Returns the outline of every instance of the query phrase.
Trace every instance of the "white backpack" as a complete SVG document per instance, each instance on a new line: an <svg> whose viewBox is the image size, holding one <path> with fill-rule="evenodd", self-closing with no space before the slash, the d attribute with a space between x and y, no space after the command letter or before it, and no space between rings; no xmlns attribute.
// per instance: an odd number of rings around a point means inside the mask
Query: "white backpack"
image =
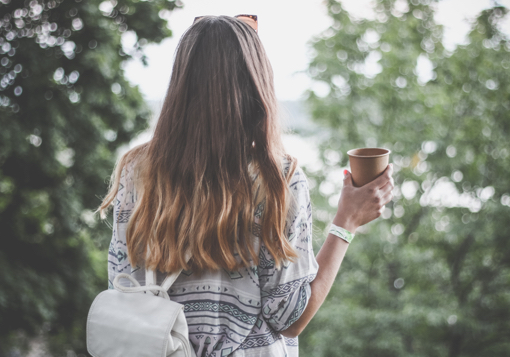
<svg viewBox="0 0 510 357"><path fill-rule="evenodd" d="M167 291L179 275L180 271L166 277L161 286L156 285L156 271L146 270L146 286L141 286L131 275L124 273L118 274L113 281L114 289L109 289L97 295L90 308L87 321L86 331L87 351L94 357L196 357L195 353L190 345L188 337L188 328L184 313L184 305L170 300ZM124 288L119 281L123 278L130 280L134 286Z"/></svg>

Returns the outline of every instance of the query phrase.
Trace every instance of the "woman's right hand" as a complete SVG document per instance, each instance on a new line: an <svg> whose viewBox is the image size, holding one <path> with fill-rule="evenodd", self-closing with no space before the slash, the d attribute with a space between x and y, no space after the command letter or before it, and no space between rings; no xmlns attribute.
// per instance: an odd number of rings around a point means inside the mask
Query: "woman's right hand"
<svg viewBox="0 0 510 357"><path fill-rule="evenodd" d="M347 171L344 178L344 185L338 205L338 210L333 223L348 230L352 233L360 226L380 216L384 207L392 198L393 181L392 176L393 169L390 164L380 177L362 187L354 187L352 181L351 174ZM315 278L310 284L311 294L307 305L301 316L287 329L280 332L283 336L293 338L299 335L310 321L323 303L333 284L349 244L341 239L336 239L333 234L329 234L317 256L317 261L319 269Z"/></svg>
<svg viewBox="0 0 510 357"><path fill-rule="evenodd" d="M351 173L345 169L344 184L338 204L338 209L333 224L343 227L352 233L360 226L365 224L379 217L382 213L386 204L394 197L392 192L394 185L392 175L393 171L393 167L390 163L383 174L371 182L361 187L356 187L353 185Z"/></svg>

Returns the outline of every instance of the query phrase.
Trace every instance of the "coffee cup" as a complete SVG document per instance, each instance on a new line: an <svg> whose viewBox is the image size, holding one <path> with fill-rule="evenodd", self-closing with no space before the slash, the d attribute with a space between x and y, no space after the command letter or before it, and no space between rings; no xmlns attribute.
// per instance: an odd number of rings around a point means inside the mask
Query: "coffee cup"
<svg viewBox="0 0 510 357"><path fill-rule="evenodd" d="M388 165L390 150L382 148L358 148L350 150L347 152L349 159L353 182L354 186L360 187L372 181L382 174Z"/></svg>

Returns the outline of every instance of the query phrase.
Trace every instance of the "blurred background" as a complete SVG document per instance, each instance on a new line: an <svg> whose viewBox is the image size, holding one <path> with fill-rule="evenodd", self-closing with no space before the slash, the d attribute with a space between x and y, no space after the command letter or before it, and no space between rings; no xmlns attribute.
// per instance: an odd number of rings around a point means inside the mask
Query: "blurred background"
<svg viewBox="0 0 510 357"><path fill-rule="evenodd" d="M273 66L277 94L286 131L283 137L289 153L296 157L308 176L313 202L315 252L321 246L339 198L344 168L348 168L347 149L366 146L390 148L395 170L395 195L382 217L359 229L326 302L299 338L301 356L510 356L510 169L510 29L509 0L310 0L252 1L158 0L0 0L0 356L86 356L84 321L93 298L107 287L107 252L111 237L111 218L101 222L93 213L106 193L108 182L117 156L136 144L149 140L169 83L174 51L180 38L195 16L246 13L259 15L259 34Z"/></svg>

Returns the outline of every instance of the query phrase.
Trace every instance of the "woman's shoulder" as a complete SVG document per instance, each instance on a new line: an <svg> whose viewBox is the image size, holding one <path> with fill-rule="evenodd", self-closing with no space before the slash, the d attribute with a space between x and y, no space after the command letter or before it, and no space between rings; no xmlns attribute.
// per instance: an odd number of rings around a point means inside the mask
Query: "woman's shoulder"
<svg viewBox="0 0 510 357"><path fill-rule="evenodd" d="M305 172L299 164L298 159L289 155L282 156L282 166L283 172L290 186L294 185L298 183L303 183L303 182L307 183L307 178Z"/></svg>
<svg viewBox="0 0 510 357"><path fill-rule="evenodd" d="M288 185L295 183L300 181L307 180L306 175L302 168L300 166L296 158L287 154L281 157L280 166L281 171L286 180ZM251 178L254 183L258 182L260 171L258 167L250 162L249 169Z"/></svg>
<svg viewBox="0 0 510 357"><path fill-rule="evenodd" d="M129 215L134 208L137 201L137 197L136 180L136 171L137 169L135 161L130 161L125 164L120 173L119 186L117 193L117 198L116 203L120 211L129 212Z"/></svg>
<svg viewBox="0 0 510 357"><path fill-rule="evenodd" d="M137 177L143 163L147 161L146 156L147 150L150 142L146 142L128 150L128 151L121 155L120 159L117 165L121 166L120 177L121 181L133 181Z"/></svg>

